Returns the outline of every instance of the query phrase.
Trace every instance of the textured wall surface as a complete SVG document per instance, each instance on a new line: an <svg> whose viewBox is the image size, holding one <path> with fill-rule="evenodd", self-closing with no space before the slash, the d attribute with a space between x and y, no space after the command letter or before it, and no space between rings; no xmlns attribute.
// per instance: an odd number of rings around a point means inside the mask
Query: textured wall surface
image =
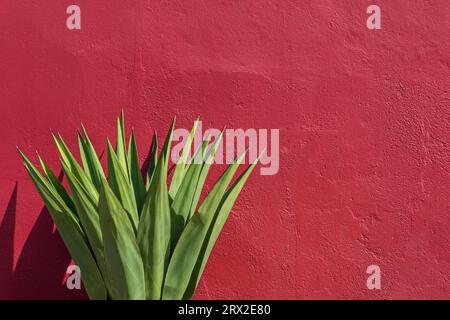
<svg viewBox="0 0 450 320"><path fill-rule="evenodd" d="M375 1L382 9L382 30L368 30L366 9L373 1L354 0L250 1L171 1L117 0L31 1L1 0L0 5L0 165L0 298L85 298L84 292L66 290L62 280L70 259L16 153L17 144L29 155L37 148L56 171L59 160L48 129L59 130L71 147L76 145L76 130L83 121L96 147L101 151L107 136L113 137L115 118L124 107L127 125L136 127L140 151L149 147L153 127L162 135L174 115L178 117L178 127L188 128L198 114L204 121L204 127L280 128L280 172L273 176L253 175L236 205L218 241L197 292L196 298L278 298L293 299L316 298L450 298L450 75L450 2L446 0L422 1ZM382 267L382 290L366 289L366 268L373 263ZM66 29L66 7L74 2L81 7L82 30ZM215 178L221 168L214 168Z"/></svg>

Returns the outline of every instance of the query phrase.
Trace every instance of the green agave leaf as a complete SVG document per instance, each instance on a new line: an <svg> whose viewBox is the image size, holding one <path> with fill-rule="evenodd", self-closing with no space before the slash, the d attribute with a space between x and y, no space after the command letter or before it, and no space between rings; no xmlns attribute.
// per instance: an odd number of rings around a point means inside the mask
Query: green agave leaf
<svg viewBox="0 0 450 320"><path fill-rule="evenodd" d="M107 296L105 285L99 269L97 265L87 242L84 234L74 213L66 206L64 201L59 195L55 188L47 181L25 155L18 149L23 161L24 165L51 215L54 222L71 256L75 262L80 268L82 272L82 279L88 295L91 299L105 300Z"/></svg>
<svg viewBox="0 0 450 320"><path fill-rule="evenodd" d="M103 245L103 241L98 210L98 207L91 202L86 192L80 183L68 168L62 160L61 163L62 166L72 193L81 226L84 232L104 279L107 280L107 275L106 268ZM106 285L108 288L108 283L106 280Z"/></svg>
<svg viewBox="0 0 450 320"><path fill-rule="evenodd" d="M197 207L203 188L205 182L210 168L213 162L215 155L220 144L222 140L223 134L225 129L223 129L219 136L216 139L208 151L208 152L204 158L204 162L195 188L195 193L192 201L188 218L189 219L192 217Z"/></svg>
<svg viewBox="0 0 450 320"><path fill-rule="evenodd" d="M72 159L74 159L74 158L70 151L63 141L61 140L61 142L57 136L51 131L51 134L53 138L59 152L61 156L61 158L71 169L72 163ZM59 137L61 138L60 134Z"/></svg>
<svg viewBox="0 0 450 320"><path fill-rule="evenodd" d="M96 188L90 179L76 160L63 140L60 135L58 139L52 132L52 135L59 151L62 159L65 164L66 164L68 168L75 176L80 182L86 191L90 198L93 203L98 203L98 192Z"/></svg>
<svg viewBox="0 0 450 320"><path fill-rule="evenodd" d="M200 255L193 272L187 289L182 299L190 299L192 296L198 284L211 252L220 233L227 219L229 214L237 199L237 198L251 173L258 162L253 163L255 164L250 165L226 192L219 206L219 208L216 212L213 222L208 231L208 234L203 245ZM203 215L202 214L199 208L199 216Z"/></svg>
<svg viewBox="0 0 450 320"><path fill-rule="evenodd" d="M127 157L126 146L125 137L124 120L124 116L123 109L120 116L117 120L117 131L116 152L118 161L122 167L123 170L126 175L128 175L128 165L126 157Z"/></svg>
<svg viewBox="0 0 450 320"><path fill-rule="evenodd" d="M111 144L108 139L107 143L108 145L108 159L109 183L112 189L124 208L128 213L136 231L139 223L139 217L137 209L136 200L134 194L133 188L130 182L127 177L127 175L120 164L119 160L114 151Z"/></svg>
<svg viewBox="0 0 450 320"><path fill-rule="evenodd" d="M187 172L191 166L198 164L203 164L203 162L205 154L205 150L204 143L206 140L210 141L210 136L208 135L203 141L201 145L197 146L197 149L195 150L193 155L185 167L185 172Z"/></svg>
<svg viewBox="0 0 450 320"><path fill-rule="evenodd" d="M137 149L134 130L133 129L129 140L128 157L128 162L129 176L132 183L136 202L138 213L140 213L145 199L146 190L141 172L139 164L138 150Z"/></svg>
<svg viewBox="0 0 450 320"><path fill-rule="evenodd" d="M157 156L158 151L158 147L157 136L156 131L154 131L152 143L151 148L151 153L149 162L149 166L147 171L146 184L146 189L148 190L155 168L156 168L158 155Z"/></svg>
<svg viewBox="0 0 450 320"><path fill-rule="evenodd" d="M86 147L86 152L87 158L91 168L91 172L92 172L99 177L98 179L100 184L99 185L99 189L101 186L101 182L102 178L105 178L105 175L102 166L95 150L83 124L81 124L83 134Z"/></svg>
<svg viewBox="0 0 450 320"><path fill-rule="evenodd" d="M220 205L225 192L245 154L236 161L228 166L228 167L216 183L203 202L198 211L187 224L180 237L171 258L167 272L164 286L163 299L181 299L185 297L185 292L189 287L192 278L196 278L194 271L202 265L197 266L198 261L202 261L202 248L207 245L209 241L208 232L214 224L215 218L215 214Z"/></svg>
<svg viewBox="0 0 450 320"><path fill-rule="evenodd" d="M164 277L167 266L170 253L170 216L169 197L167 187L167 167L171 141L175 123L175 118L168 133L153 175L141 215L140 223L138 228L137 237L142 256L144 263L145 274L146 292L148 299L160 299Z"/></svg>
<svg viewBox="0 0 450 320"><path fill-rule="evenodd" d="M92 176L90 170L89 164L87 163L87 159L85 150L86 148L84 140L79 131L77 131L78 142L79 146L79 150L82 161L84 171L91 181L93 181Z"/></svg>
<svg viewBox="0 0 450 320"><path fill-rule="evenodd" d="M104 241L104 249L110 290L110 294L113 299L125 300L126 299L146 299L143 261L141 257L134 230L127 213L121 205L106 181L102 180L102 187L100 192L99 207L100 223Z"/></svg>
<svg viewBox="0 0 450 320"><path fill-rule="evenodd" d="M178 162L176 165L174 173L172 179L169 191L169 195L174 199L180 186L183 180L186 171L185 169L189 154L190 154L192 142L199 122L199 118L198 117L196 121L195 121L191 131L187 138L187 140L184 145L182 153Z"/></svg>
<svg viewBox="0 0 450 320"><path fill-rule="evenodd" d="M167 169L168 167L170 156L171 145L173 134L174 128L176 121L176 117L174 117L171 124L169 131L164 142L163 149L162 147L161 153L165 162L164 164Z"/></svg>
<svg viewBox="0 0 450 320"><path fill-rule="evenodd" d="M176 195L171 205L171 247L174 248L190 216L190 210L196 191L196 187L203 164L200 158L200 163L193 162L188 168ZM207 138L199 149L203 155L209 143L209 138ZM198 155L195 156L202 156Z"/></svg>
<svg viewBox="0 0 450 320"><path fill-rule="evenodd" d="M76 215L76 211L75 206L72 199L60 182L40 156L38 153L38 158L41 165L47 178L51 184L55 189L61 198L63 199L65 203L71 211Z"/></svg>
<svg viewBox="0 0 450 320"><path fill-rule="evenodd" d="M78 137L80 153L82 158L83 166L87 175L98 190L100 189L101 183L101 179L105 177L101 164L89 138L83 125L82 124L82 129L84 137L78 131Z"/></svg>

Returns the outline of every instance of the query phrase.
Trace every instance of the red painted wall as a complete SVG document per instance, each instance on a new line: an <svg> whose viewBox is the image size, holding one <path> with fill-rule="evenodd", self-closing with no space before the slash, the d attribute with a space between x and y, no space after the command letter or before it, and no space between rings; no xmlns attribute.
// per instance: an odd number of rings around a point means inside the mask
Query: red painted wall
<svg viewBox="0 0 450 320"><path fill-rule="evenodd" d="M57 171L58 159L48 128L60 131L72 148L76 145L76 129L82 121L89 130L95 146L103 149L106 136L113 136L115 118L123 106L128 126L135 126L141 151L148 147L153 128L165 133L174 114L178 116L178 126L188 128L198 114L205 122L203 126L241 128L280 128L280 172L274 176L253 175L233 210L212 255L196 298L274 298L293 299L316 298L450 298L450 202L450 2L446 0L422 1L308 0L296 1L129 1L117 0L31 1L1 0L0 5L0 166L0 298L85 298L81 291L68 291L61 283L70 259L45 210L16 153L17 144L29 155L37 148ZM74 2L82 8L82 30L69 31L66 27L66 7ZM382 30L371 31L366 28L366 7L374 2L382 9ZM382 290L366 289L366 268L373 263L382 267Z"/></svg>

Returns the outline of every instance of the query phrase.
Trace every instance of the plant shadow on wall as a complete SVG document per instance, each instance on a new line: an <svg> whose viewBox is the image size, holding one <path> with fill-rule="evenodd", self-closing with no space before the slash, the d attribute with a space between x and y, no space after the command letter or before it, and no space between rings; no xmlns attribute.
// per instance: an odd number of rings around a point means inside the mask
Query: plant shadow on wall
<svg viewBox="0 0 450 320"><path fill-rule="evenodd" d="M211 143L211 137L205 137L200 145L194 146L194 153L191 157L191 147L199 121L197 119L175 163L170 184L168 179L172 137L175 123L174 119L159 153L155 134L146 171L141 168L133 130L126 144L123 112L117 121L117 137L115 149L107 140L108 170L107 176L84 128L77 134L82 162L79 164L61 137L53 136L61 157L61 165L69 186L67 191L38 154L42 172L19 150L23 162L76 265L80 268L85 289L90 299L190 299L194 293L215 243L238 196L260 157L256 159L240 175L234 177L245 157L246 151L234 159L216 182L204 199L200 201L203 188L223 135L223 130Z"/></svg>
<svg viewBox="0 0 450 320"><path fill-rule="evenodd" d="M19 184L16 182L10 197L0 225L0 299L52 299L85 298L87 294L82 290L68 290L63 283L64 273L71 260L66 248L59 235L54 229L54 225L48 211L45 207L41 210L20 253L16 264L14 267L14 233L16 222L16 212L17 200L20 193ZM63 178L60 172L59 179Z"/></svg>
<svg viewBox="0 0 450 320"><path fill-rule="evenodd" d="M50 214L45 206L41 209L19 255L17 262L14 266L14 238L16 225L17 207L17 202L19 194L19 183L16 182L5 209L0 225L0 299L78 299L87 298L86 292L82 290L68 290L64 282L64 273L71 260L70 256L59 234L55 229ZM142 173L147 172L151 159L152 144L149 149L141 169ZM62 169L58 175L58 180L62 182L64 175ZM104 152L98 157L102 159Z"/></svg>

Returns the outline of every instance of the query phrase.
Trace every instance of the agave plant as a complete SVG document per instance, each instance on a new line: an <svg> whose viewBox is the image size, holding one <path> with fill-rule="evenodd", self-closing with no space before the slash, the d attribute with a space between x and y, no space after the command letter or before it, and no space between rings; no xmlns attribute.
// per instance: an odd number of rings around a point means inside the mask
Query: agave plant
<svg viewBox="0 0 450 320"><path fill-rule="evenodd" d="M134 131L130 135L127 149L125 140L123 112L117 121L117 140L115 148L107 140L108 172L107 178L96 153L83 125L78 137L81 165L75 158L60 135L52 134L61 157L61 164L70 192L66 189L38 154L42 172L19 150L25 167L50 213L55 224L73 260L80 268L85 289L91 299L190 299L197 286L211 252L231 209L256 163L250 164L242 174L232 183L231 182L245 155L242 155L228 166L199 206L199 201L206 178L223 133L212 143L207 137L188 160L198 120L194 124L175 167L169 186L168 179L169 156L175 119L172 123L159 156L155 131L151 149L149 165L144 177L141 173Z"/></svg>

